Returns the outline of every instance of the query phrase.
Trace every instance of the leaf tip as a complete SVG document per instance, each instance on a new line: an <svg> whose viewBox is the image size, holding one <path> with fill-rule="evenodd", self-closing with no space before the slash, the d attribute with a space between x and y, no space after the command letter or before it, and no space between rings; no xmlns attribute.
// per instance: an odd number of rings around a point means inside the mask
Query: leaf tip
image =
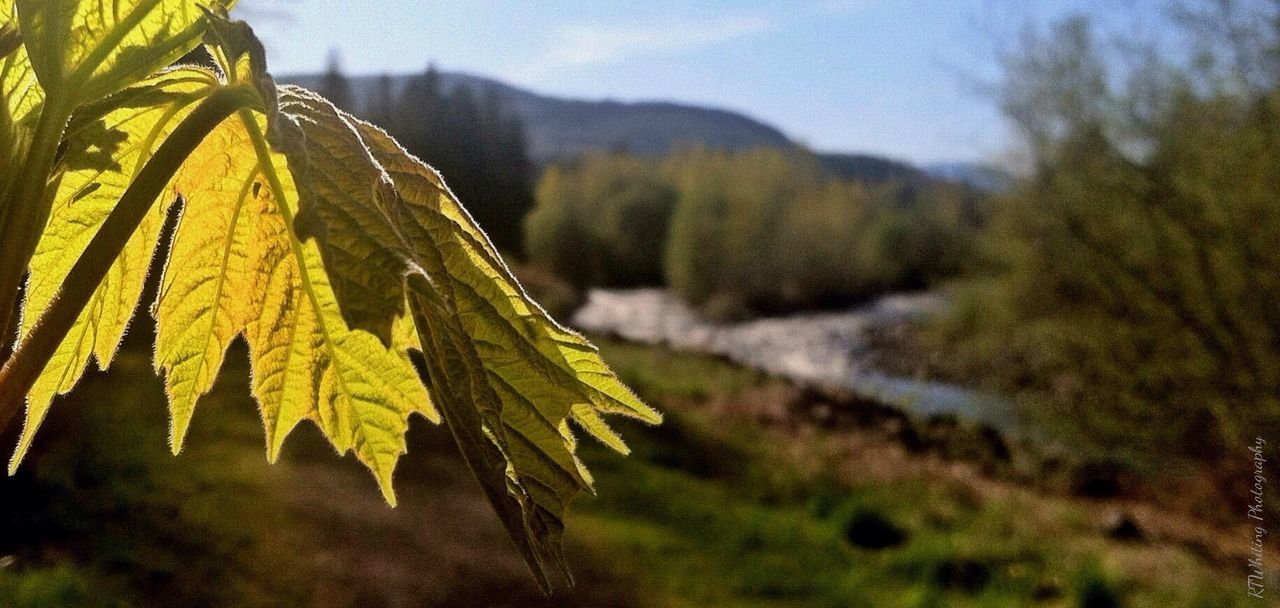
<svg viewBox="0 0 1280 608"><path fill-rule="evenodd" d="M266 457L269 464L274 465L277 463L280 455L282 442L273 441L269 441L267 445Z"/></svg>
<svg viewBox="0 0 1280 608"><path fill-rule="evenodd" d="M433 403L429 402L424 406L419 407L413 411L435 425L442 425L443 419L437 407Z"/></svg>
<svg viewBox="0 0 1280 608"><path fill-rule="evenodd" d="M26 402L26 415L24 419L23 428L19 441L10 459L7 470L9 476L15 475L30 448L36 432L43 421L52 399L38 401L28 398Z"/></svg>
<svg viewBox="0 0 1280 608"><path fill-rule="evenodd" d="M283 449L283 446L286 439L296 425L287 425L283 424L278 420L273 420L264 415L263 421L266 432L266 447L267 461L273 465L277 463Z"/></svg>
<svg viewBox="0 0 1280 608"><path fill-rule="evenodd" d="M390 507L395 508L398 503L393 484L394 471L398 460L398 455L378 454L369 459L361 458L370 469L386 502Z"/></svg>
<svg viewBox="0 0 1280 608"><path fill-rule="evenodd" d="M24 436L24 439L17 447L12 455L7 467L7 472L10 477L15 475L28 450L29 443Z"/></svg>
<svg viewBox="0 0 1280 608"><path fill-rule="evenodd" d="M377 475L378 484L381 492L388 505L392 508L398 507L398 503L392 483L391 476L389 475Z"/></svg>
<svg viewBox="0 0 1280 608"><path fill-rule="evenodd" d="M171 423L169 442L170 453L175 456L179 455L183 448L185 441L185 437L189 428L189 417L179 416L176 411Z"/></svg>

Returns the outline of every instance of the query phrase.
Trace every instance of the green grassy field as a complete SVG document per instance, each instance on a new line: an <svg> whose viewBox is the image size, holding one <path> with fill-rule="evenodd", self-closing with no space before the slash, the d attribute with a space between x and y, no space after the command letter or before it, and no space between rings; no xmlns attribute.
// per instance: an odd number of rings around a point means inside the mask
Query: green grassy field
<svg viewBox="0 0 1280 608"><path fill-rule="evenodd" d="M76 394L59 404L27 467L1 484L0 553L0 605L19 607L86 606L841 606L1233 606L1246 599L1214 559L1158 537L1126 542L1108 538L1102 524L1109 505L1044 494L905 453L884 442L866 441L855 455L832 447L851 439L846 434L778 420L798 389L712 358L605 342L605 356L640 394L669 414L662 427L622 426L635 452L624 460L588 444L583 454L595 474L599 496L581 500L570 517L569 554L579 578L576 592L542 599L440 430L415 423L397 482L402 506L386 508L367 474L349 458L339 461L311 428L298 431L278 466L265 464L261 429L247 391L242 350L198 413L186 451L176 459L167 454L162 394L143 349L129 349L111 374L93 374Z"/></svg>
<svg viewBox="0 0 1280 608"><path fill-rule="evenodd" d="M602 490L600 498L583 504L577 529L658 597L654 605L693 606L1242 606L1246 598L1208 561L1183 548L1155 541L1125 542L1108 539L1096 520L1103 507L998 484L927 473L891 479L853 471L837 476L825 467L806 467L789 459L806 457L806 449L785 450L778 443L797 440L784 433L746 430L703 416L697 401L749 391L771 381L716 360L643 347L605 343L606 359L646 398L658 404L685 403L685 408L670 408L668 428L632 435L638 458L619 460L588 456Z"/></svg>

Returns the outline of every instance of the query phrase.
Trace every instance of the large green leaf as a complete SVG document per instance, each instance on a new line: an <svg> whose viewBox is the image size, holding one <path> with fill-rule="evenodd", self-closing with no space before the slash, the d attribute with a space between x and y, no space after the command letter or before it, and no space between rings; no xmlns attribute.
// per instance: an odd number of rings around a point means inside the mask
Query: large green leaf
<svg viewBox="0 0 1280 608"><path fill-rule="evenodd" d="M292 234L288 220L295 197L283 157L271 154L260 157L254 137L262 129L261 116L249 115L233 118L215 130L175 177L175 190L185 201L154 311L157 319L156 363L165 374L173 418L173 447L179 447L198 398L212 387L226 349L237 335L244 334L250 347L254 394L259 402L268 434L268 452L274 460L286 435L301 419L316 421L340 452L351 450L373 471L389 500L394 500L390 481L396 460L403 451L408 416L416 411L438 420L410 362L366 332L351 331L341 317L315 244L301 242Z"/></svg>
<svg viewBox="0 0 1280 608"><path fill-rule="evenodd" d="M68 273L135 176L169 132L218 81L203 70L183 69L159 75L123 95L120 105L101 120L71 132L72 154L51 211L50 220L31 262L20 333L26 335L67 278ZM113 357L129 321L140 300L148 268L164 222L166 206L158 204L143 221L30 391L24 432L10 465L12 472L25 453L54 396L70 391L80 378L92 354L101 368L105 370Z"/></svg>
<svg viewBox="0 0 1280 608"><path fill-rule="evenodd" d="M106 367L138 299L168 203L181 198L183 206L154 308L157 324L155 362L164 375L172 416L171 446L179 450L199 398L211 389L231 341L242 335L250 346L254 394L259 402L267 432L268 455L274 461L288 432L302 420L314 420L340 452L353 451L374 473L388 500L394 503L392 473L403 446L408 416L415 411L439 420L407 355L408 337L400 348L388 348L371 334L349 330L341 316L315 244L302 242L292 234L291 219L296 198L284 158L267 150L262 135L267 115L244 112L214 129L184 163L97 292L30 392L24 436L11 466L17 467L54 394L71 390L92 354ZM219 83L216 75L202 68L186 68L164 74L110 98L116 106L103 120L78 127L96 144L69 142L81 155L68 159L68 165L87 164L90 168L70 171L33 265L32 291L24 307L24 327L31 327L150 150L160 142L193 101ZM223 72L233 80L256 79L262 70L251 65L249 48L238 49ZM107 166L98 166L103 147L110 148Z"/></svg>
<svg viewBox="0 0 1280 608"><path fill-rule="evenodd" d="M434 171L412 157L379 129L343 113L317 95L289 86L281 91L281 113L275 135L288 156L301 195L300 229L316 238L343 311L353 326L366 327L389 339L391 326L407 294L426 359L432 392L464 453L528 556L544 570L559 560L559 535L565 510L575 496L590 489L589 477L575 455L569 420L619 449L622 445L598 414L620 414L655 423L661 419L617 380L587 341L557 324L528 298L485 237Z"/></svg>
<svg viewBox="0 0 1280 608"><path fill-rule="evenodd" d="M73 102L93 100L130 86L173 62L199 44L204 33L202 5L229 8L235 0L213 0L206 2L186 0L16 0L19 21L34 72L46 90L65 95Z"/></svg>

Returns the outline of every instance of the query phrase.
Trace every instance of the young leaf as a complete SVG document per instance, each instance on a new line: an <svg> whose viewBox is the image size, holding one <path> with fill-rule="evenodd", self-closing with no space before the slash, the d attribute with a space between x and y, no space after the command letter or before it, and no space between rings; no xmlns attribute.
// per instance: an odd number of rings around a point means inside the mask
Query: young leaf
<svg viewBox="0 0 1280 608"><path fill-rule="evenodd" d="M291 232L288 220L295 195L283 157L273 154L259 155L252 135L263 127L240 116L223 124L210 135L175 178L175 190L186 202L176 232L155 310L157 322L156 364L165 374L173 420L173 447L179 449L197 399L211 388L230 340L243 332L250 346L255 391L267 430L269 456L274 460L288 432L304 418L316 422L341 453L351 450L373 471L389 501L394 502L391 479L396 460L403 451L408 416L415 411L439 420L412 366L369 334L348 329L340 315L314 243L302 243ZM277 198L276 183L284 196Z"/></svg>
<svg viewBox="0 0 1280 608"><path fill-rule="evenodd" d="M396 307L407 295L427 362L432 391L459 444L510 529L517 518L522 526L512 532L543 577L550 566L559 565L559 534L565 509L576 495L590 489L589 477L574 455L574 442L566 422L572 418L613 446L621 445L599 418L598 412L621 414L656 424L661 417L642 403L614 377L588 342L555 323L527 297L496 252L433 170L411 157L383 132L344 113L316 95L292 86L280 90L281 110L275 136L289 158L301 198L300 229L316 238L344 315L354 324L379 332L391 326Z"/></svg>
<svg viewBox="0 0 1280 608"><path fill-rule="evenodd" d="M143 165L168 134L217 81L201 70L184 69L167 72L138 86L139 95L121 95L134 101L106 114L95 129L85 128L71 138L79 143L66 161L72 168L65 173L52 207L50 220L31 261L19 333L25 337L45 309L92 238ZM102 370L109 365L142 294L146 274L164 222L167 205L157 204L139 227L35 383L28 395L27 414L19 445L10 462L10 473L18 466L55 395L69 392L79 380L92 354Z"/></svg>
<svg viewBox="0 0 1280 608"><path fill-rule="evenodd" d="M26 137L20 136L20 129L27 127L32 119L32 112L43 102L43 92L38 86L24 45L18 44L0 58L0 94L3 98L0 108L0 161L5 166L14 166L27 146ZM4 0L0 0L0 27L6 32L7 46L21 41L21 33L18 29L13 4ZM5 182L16 176L10 175L0 175L0 192L4 191Z"/></svg>
<svg viewBox="0 0 1280 608"><path fill-rule="evenodd" d="M108 2L93 0L16 0L18 14L31 62L37 77L46 90L69 96L76 102L91 101L127 87L175 61L198 44L204 32L202 4L192 0L115 0ZM211 4L228 10L235 0L211 0Z"/></svg>

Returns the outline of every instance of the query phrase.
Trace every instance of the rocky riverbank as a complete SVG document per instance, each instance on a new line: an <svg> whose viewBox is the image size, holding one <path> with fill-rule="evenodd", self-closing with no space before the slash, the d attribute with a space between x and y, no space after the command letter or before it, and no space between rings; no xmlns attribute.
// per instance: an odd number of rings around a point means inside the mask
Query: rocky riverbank
<svg viewBox="0 0 1280 608"><path fill-rule="evenodd" d="M860 396L902 408L918 415L952 414L1009 432L1015 425L1014 409L1004 400L953 385L886 373L875 365L876 355L872 332L944 312L948 303L942 296L930 292L888 295L868 304L841 311L810 313L736 323L715 323L704 318L665 289L599 290L590 291L585 304L572 316L572 325L587 332L610 335L634 342L722 356L736 363L800 383L851 390Z"/></svg>

